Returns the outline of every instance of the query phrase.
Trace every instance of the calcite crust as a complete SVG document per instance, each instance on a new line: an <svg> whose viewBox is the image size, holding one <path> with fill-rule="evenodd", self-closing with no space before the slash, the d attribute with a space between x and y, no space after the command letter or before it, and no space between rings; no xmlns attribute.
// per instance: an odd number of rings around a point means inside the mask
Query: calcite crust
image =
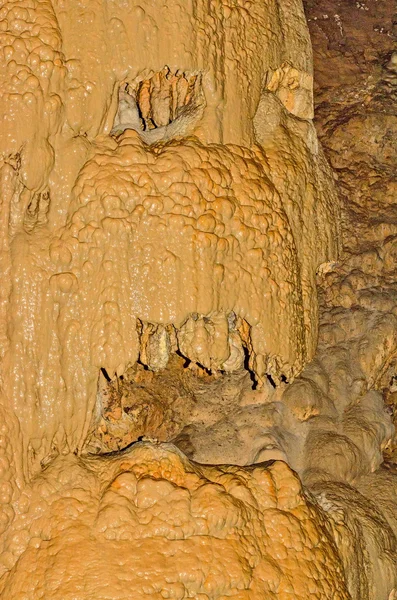
<svg viewBox="0 0 397 600"><path fill-rule="evenodd" d="M397 58L386 41L393 36L375 21L385 2L306 2L312 28L325 47L317 56L317 74L323 86L318 127L347 203L341 220L339 199L314 127L312 49L301 0L166 0L0 0L0 558L0 600L119 600L153 598L209 600L393 600L397 599L396 336L394 146ZM363 65L377 54L349 45L346 29L372 18L370 37L384 32L377 59L384 61L365 82ZM334 94L339 53L358 63L341 69L350 85ZM330 105L346 102L350 110L333 113ZM341 221L347 253L340 255Z"/></svg>
<svg viewBox="0 0 397 600"><path fill-rule="evenodd" d="M80 307L81 328L88 331L81 338L83 348L92 346L90 362L113 373L138 359L139 349L134 316L142 321L164 325L173 324L179 331L191 314L209 317L215 310L227 315L233 312L251 326L252 348L259 375L284 373L289 379L300 370L307 355L303 311L302 286L293 234L279 196L263 168L265 157L258 148L256 152L234 146L205 146L194 140L171 143L153 150L145 148L135 136L124 138L115 150L95 155L84 167L75 186L68 224L65 231L52 247L52 255L66 272L55 275L62 305L61 313L64 328L77 312L73 305ZM222 338L221 324L215 328L220 338L212 352L204 340L192 341L185 355L207 368L221 369L230 355L227 326ZM180 335L182 346L189 344L182 330ZM89 302L88 289L92 294L93 303Z"/></svg>
<svg viewBox="0 0 397 600"><path fill-rule="evenodd" d="M72 457L57 460L24 490L17 504L18 516L6 539L7 573L1 580L2 597L18 600L66 600L89 598L126 600L133 593L134 598L176 598L259 600L263 598L298 599L333 597L337 600L348 600L349 596L343 584L342 569L323 515L305 496L297 476L281 461L252 467L246 471L232 466L206 467L191 463L173 446L142 443L119 456L82 461Z"/></svg>

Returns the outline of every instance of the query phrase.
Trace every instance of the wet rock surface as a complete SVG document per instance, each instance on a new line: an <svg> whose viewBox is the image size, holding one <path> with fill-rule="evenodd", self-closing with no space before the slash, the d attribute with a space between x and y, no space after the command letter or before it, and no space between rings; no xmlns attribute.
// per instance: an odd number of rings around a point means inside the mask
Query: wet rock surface
<svg viewBox="0 0 397 600"><path fill-rule="evenodd" d="M13 2L3 4L1 112L6 122L1 135L1 265L5 276L0 292L1 407L0 418L0 596L6 600L123 600L130 597L217 599L312 598L391 600L397 596L397 383L397 326L395 178L397 64L392 2L306 1L305 8L314 50L314 130L310 44L300 4L279 2L277 14L262 3L224 3L210 15L198 2L194 12L171 1L166 9L152 6L90 6ZM316 130L332 170L325 163Z"/></svg>
<svg viewBox="0 0 397 600"><path fill-rule="evenodd" d="M231 466L207 467L191 463L174 446L139 443L133 449L113 457L84 461L72 456L57 459L33 482L25 488L17 505L18 514L14 526L12 557L6 553L1 562L5 574L1 581L4 597L56 600L78 598L128 598L127 589L134 589L134 598L229 598L252 599L284 597L307 598L308 588L312 597L333 596L339 600L349 598L342 576L342 567L323 513L305 495L298 478L282 461L245 469ZM7 572L11 561L15 565Z"/></svg>

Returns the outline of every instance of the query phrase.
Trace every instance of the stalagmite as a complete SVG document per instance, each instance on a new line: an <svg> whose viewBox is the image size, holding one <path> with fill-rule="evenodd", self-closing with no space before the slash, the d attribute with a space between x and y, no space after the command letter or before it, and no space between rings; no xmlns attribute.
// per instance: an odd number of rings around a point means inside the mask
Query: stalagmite
<svg viewBox="0 0 397 600"><path fill-rule="evenodd" d="M365 148L354 136L364 118L370 131L380 126L375 117L351 114L345 132L338 121L318 125L332 166L327 163L314 126L313 59L308 27L300 0L192 2L12 0L0 4L0 117L0 261L2 276L0 299L0 594L1 600L118 600L152 598L211 600L279 599L390 600L397 596L397 472L395 467L394 388L397 348L392 216L368 238L358 239L336 186L334 170L341 169L344 195L351 184L345 157L378 150L376 136ZM395 53L389 54L380 80L381 92L394 86ZM396 118L381 121L386 141ZM381 156L387 165L395 158L389 145ZM343 20L335 13L334 26L344 35ZM378 182L381 169L366 174ZM380 230L390 236L377 245Z"/></svg>

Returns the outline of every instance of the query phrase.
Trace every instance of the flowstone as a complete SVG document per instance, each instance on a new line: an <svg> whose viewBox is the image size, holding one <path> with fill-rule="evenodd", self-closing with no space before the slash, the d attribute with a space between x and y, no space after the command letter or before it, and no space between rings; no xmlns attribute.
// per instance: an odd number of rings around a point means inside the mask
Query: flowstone
<svg viewBox="0 0 397 600"><path fill-rule="evenodd" d="M56 460L25 489L17 505L18 516L15 521L19 541L13 548L17 563L2 579L3 597L55 600L71 600L75 598L99 598L126 599L132 590L136 599L153 598L233 598L254 600L264 598L307 598L308 591L313 598L332 597L338 600L347 600L349 596L343 583L342 568L324 517L305 496L297 476L282 462L254 466L245 470L230 466L208 467L190 463L175 447L143 443L118 456L85 461L70 456Z"/></svg>
<svg viewBox="0 0 397 600"><path fill-rule="evenodd" d="M312 71L311 50L301 4L267 7L262 3L216 5L209 11L200 1L189 7L169 2L166 8L130 4L124 8L115 4L108 11L46 3L25 10L20 2L3 7L8 29L2 38L5 49L1 103L5 125L1 140L4 187L4 238L3 261L8 280L3 291L3 386L21 420L27 473L37 472L40 462L60 450L80 450L101 409L97 386L102 371L111 381L139 361L153 371L166 368L171 355L180 354L189 362L211 373L233 372L248 367L258 388L268 382L292 381L313 356L316 347L318 314L315 276L318 266L338 257L339 207L332 176L317 143L312 121Z"/></svg>
<svg viewBox="0 0 397 600"><path fill-rule="evenodd" d="M392 600L397 590L393 471L377 476L385 452L392 447L394 428L380 396L371 386L392 373L395 338L389 324L373 318L377 353L355 328L363 314L337 312L339 297L354 299L340 284L340 208L333 175L325 159L313 125L312 50L300 0L193 2L15 0L1 3L0 144L0 263L3 277L0 292L0 597L5 600L121 600L132 598L218 600L295 599ZM319 330L318 283L331 309L322 313L319 350L315 358ZM369 501L378 483L381 494L380 507Z"/></svg>

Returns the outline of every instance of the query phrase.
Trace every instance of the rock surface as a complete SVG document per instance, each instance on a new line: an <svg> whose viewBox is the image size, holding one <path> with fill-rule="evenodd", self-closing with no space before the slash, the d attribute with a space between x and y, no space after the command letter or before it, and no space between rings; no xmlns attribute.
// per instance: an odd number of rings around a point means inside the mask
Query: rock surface
<svg viewBox="0 0 397 600"><path fill-rule="evenodd" d="M395 210L397 56L394 47L392 2L306 1L305 10L314 49L314 104L311 45L303 11L299 1L258 2L190 3L86 3L19 0L1 4L0 183L0 262L3 276L0 297L1 408L0 421L0 597L5 600L118 600L144 597L207 600L235 598L392 600L397 597L397 371L396 215ZM333 171L326 164L318 137Z"/></svg>
<svg viewBox="0 0 397 600"><path fill-rule="evenodd" d="M2 579L4 597L55 600L78 598L100 598L127 599L132 588L135 598L234 598L254 600L264 598L307 598L308 591L313 598L331 597L340 600L349 599L342 577L342 567L323 513L305 496L298 478L283 461L243 470L233 466L207 467L191 463L173 446L143 443L118 456L91 461L82 461L72 456L55 460L31 485L25 488L17 504L18 515L14 523L12 551L16 564ZM6 553L2 562L4 572L11 561Z"/></svg>

